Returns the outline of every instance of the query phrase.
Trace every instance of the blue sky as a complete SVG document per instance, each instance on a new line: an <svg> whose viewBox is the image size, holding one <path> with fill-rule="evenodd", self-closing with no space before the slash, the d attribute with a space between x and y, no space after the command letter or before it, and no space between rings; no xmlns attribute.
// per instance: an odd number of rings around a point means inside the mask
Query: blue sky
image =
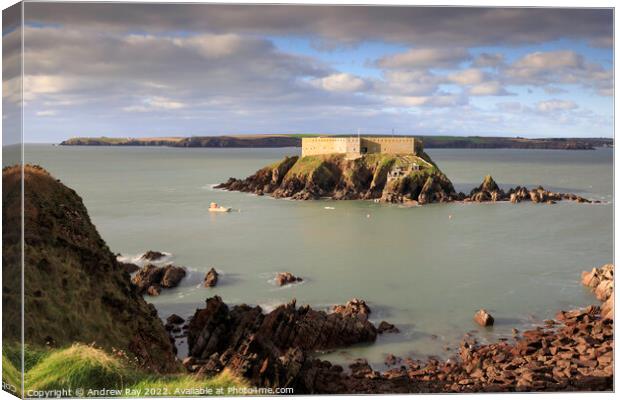
<svg viewBox="0 0 620 400"><path fill-rule="evenodd" d="M73 136L145 137L266 133L350 133L360 128L365 133L425 134L545 137L609 137L613 135L612 14L610 10L570 9L490 9L390 7L335 7L118 4L77 4L31 3L26 7L24 101L26 142L57 142ZM3 105L5 122L20 102L15 92L20 76L5 72ZM5 48L16 42L18 30L3 32ZM6 64L19 59L8 55Z"/></svg>

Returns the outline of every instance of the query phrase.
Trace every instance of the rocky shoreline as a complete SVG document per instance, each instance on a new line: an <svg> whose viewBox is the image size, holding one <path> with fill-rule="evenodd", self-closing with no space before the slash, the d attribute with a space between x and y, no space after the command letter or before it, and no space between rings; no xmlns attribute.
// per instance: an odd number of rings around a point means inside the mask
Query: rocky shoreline
<svg viewBox="0 0 620 400"><path fill-rule="evenodd" d="M544 325L517 335L513 344L506 341L481 345L471 335L465 335L455 360L442 361L432 358L422 361L388 355L385 363L393 368L383 372L373 370L366 360L359 359L347 369L312 356L313 351L338 348L376 340L378 334L398 331L396 327L383 320L377 329L367 318L371 311L363 300L353 299L345 305L334 306L330 312L312 310L309 306L296 307L295 300L264 315L260 307L241 305L230 308L217 296L207 300L205 308L197 310L186 326L190 355L182 362L191 373L210 376L226 370L245 378L258 387L293 387L296 394L321 393L325 394L487 392L532 391L610 391L613 387L613 265L609 264L584 274L582 280L604 303L603 307L591 306L582 309L559 312L554 320L547 320Z"/></svg>
<svg viewBox="0 0 620 400"><path fill-rule="evenodd" d="M226 182L219 184L214 188L296 200L315 200L325 198L337 200L372 200L380 202L411 205L422 205L430 203L469 202L479 203L507 201L514 203L526 202L550 204L565 200L581 203L601 203L597 200L592 201L575 194L552 192L540 186L530 189L520 186L505 191L500 188L491 176L486 176L480 186L472 189L468 194L461 192L457 193L451 181L433 162L428 155L423 152L419 156L409 155L367 155L355 160L348 160L342 155L311 156L302 158L296 157L287 157L281 161L261 169L254 174L244 179L230 178Z"/></svg>

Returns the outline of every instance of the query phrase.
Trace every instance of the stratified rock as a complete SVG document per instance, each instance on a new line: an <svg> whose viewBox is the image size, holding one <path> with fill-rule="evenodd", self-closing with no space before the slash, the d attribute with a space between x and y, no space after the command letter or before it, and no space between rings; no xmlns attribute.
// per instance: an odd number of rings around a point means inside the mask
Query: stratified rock
<svg viewBox="0 0 620 400"><path fill-rule="evenodd" d="M141 260L150 261L156 261L166 256L166 254L158 251L157 251L150 250L146 252L140 257Z"/></svg>
<svg viewBox="0 0 620 400"><path fill-rule="evenodd" d="M398 333L400 332L398 328L392 324L385 321L381 321L377 329L377 330L379 334L388 333Z"/></svg>
<svg viewBox="0 0 620 400"><path fill-rule="evenodd" d="M215 269L211 268L207 273L205 276L204 281L204 286L207 287L214 287L216 286L218 281L219 275Z"/></svg>
<svg viewBox="0 0 620 400"><path fill-rule="evenodd" d="M372 312L364 300L353 298L344 305L336 305L332 307L333 314L334 313L340 314L346 317L351 317L349 316L357 317L364 320L368 320L368 315Z"/></svg>
<svg viewBox="0 0 620 400"><path fill-rule="evenodd" d="M275 283L279 286L281 286L294 283L303 281L303 279L299 277L294 276L292 273L288 272L281 272L276 275L275 279Z"/></svg>
<svg viewBox="0 0 620 400"><path fill-rule="evenodd" d="M261 308L244 305L236 306L231 309L217 296L207 300L206 308L197 310L189 324L188 337L189 355L197 360L204 360L204 365L199 369L199 374L214 375L225 369L251 380L253 384L263 387L285 386L297 388L303 393L313 392L316 384L309 377L316 373L332 375L336 371L328 364L309 358L307 352L337 348L364 342L373 342L376 338L376 329L370 322L355 315L316 311L308 306L296 307L295 301L279 307L265 315Z"/></svg>
<svg viewBox="0 0 620 400"><path fill-rule="evenodd" d="M474 321L480 325L483 326L492 326L494 323L494 319L485 309L481 309L475 313L474 317Z"/></svg>

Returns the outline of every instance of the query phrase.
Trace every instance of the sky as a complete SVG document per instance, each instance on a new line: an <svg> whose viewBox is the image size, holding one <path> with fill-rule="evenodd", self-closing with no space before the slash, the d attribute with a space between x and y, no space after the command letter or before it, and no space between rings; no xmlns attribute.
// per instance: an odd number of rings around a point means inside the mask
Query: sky
<svg viewBox="0 0 620 400"><path fill-rule="evenodd" d="M461 135L542 137L613 137L613 15L610 9L411 7L158 4L26 3L24 27L24 133L26 142L57 142L75 136L135 137L283 133L361 133L372 134ZM3 100L5 122L22 102L19 95L19 30L4 25L3 34L4 57Z"/></svg>

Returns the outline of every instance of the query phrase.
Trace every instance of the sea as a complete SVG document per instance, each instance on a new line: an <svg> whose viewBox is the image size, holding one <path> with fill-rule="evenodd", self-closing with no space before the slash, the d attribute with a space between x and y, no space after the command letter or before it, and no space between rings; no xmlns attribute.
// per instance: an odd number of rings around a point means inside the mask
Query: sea
<svg viewBox="0 0 620 400"><path fill-rule="evenodd" d="M442 204L408 207L363 201L295 201L214 189L215 185L232 177L242 178L285 156L299 154L299 148L245 149L144 147L79 147L30 144L25 146L26 162L43 166L81 196L98 231L114 253L123 261L140 263L139 256L149 249L168 253L165 261L186 267L189 275L174 289L164 290L160 296L146 298L156 306L162 320L174 312L187 319L210 297L217 295L230 305L240 304L259 305L266 312L291 301L325 310L354 298L365 300L371 309L370 320L376 324L384 320L396 325L400 332L380 335L375 343L323 352L316 356L345 366L358 358L366 358L376 369L386 368L384 361L387 354L423 360L429 357L454 358L460 341L468 333L483 343L512 337L512 329L527 330L554 316L557 311L598 303L594 296L580 284L580 272L613 261L613 149L583 151L500 149L430 149L426 150L459 191L468 192L490 174L502 188L541 185L550 190L575 193L603 203L597 205L562 202L553 205L529 203ZM303 283L282 287L275 286L274 276L285 270L303 278ZM493 327L485 328L476 325L472 315L483 307L496 319ZM201 281L212 266L221 274L216 288L204 288ZM211 201L233 209L230 213L208 213ZM180 358L187 353L186 338L177 338Z"/></svg>

